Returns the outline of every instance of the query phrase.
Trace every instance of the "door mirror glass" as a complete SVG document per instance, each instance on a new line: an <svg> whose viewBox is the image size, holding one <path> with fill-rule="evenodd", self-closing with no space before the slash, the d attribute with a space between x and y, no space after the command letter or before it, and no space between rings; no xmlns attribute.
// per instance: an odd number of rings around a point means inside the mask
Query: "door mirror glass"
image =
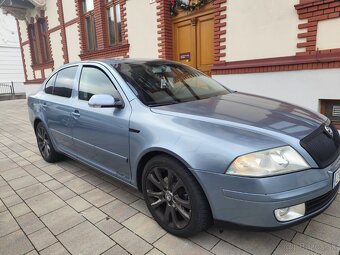
<svg viewBox="0 0 340 255"><path fill-rule="evenodd" d="M89 106L95 108L105 108L112 107L123 108L123 104L122 101L117 98L115 98L111 95L107 94L96 94L98 95L93 95L90 99L88 103Z"/></svg>

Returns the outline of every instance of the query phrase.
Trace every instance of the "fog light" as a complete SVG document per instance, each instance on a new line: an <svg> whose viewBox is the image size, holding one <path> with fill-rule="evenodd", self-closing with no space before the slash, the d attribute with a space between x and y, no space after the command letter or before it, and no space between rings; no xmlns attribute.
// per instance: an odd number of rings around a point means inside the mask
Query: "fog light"
<svg viewBox="0 0 340 255"><path fill-rule="evenodd" d="M301 204L285 208L277 209L274 211L276 219L281 222L293 220L301 217L305 215L305 203L303 203Z"/></svg>

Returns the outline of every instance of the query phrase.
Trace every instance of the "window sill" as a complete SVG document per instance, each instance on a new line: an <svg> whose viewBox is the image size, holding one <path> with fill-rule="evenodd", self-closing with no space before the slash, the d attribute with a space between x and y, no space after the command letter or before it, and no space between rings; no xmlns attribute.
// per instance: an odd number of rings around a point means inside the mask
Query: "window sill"
<svg viewBox="0 0 340 255"><path fill-rule="evenodd" d="M52 68L53 68L54 62L55 61L51 61L47 62L38 64L35 64L31 65L31 66L34 71L43 69Z"/></svg>
<svg viewBox="0 0 340 255"><path fill-rule="evenodd" d="M127 43L123 43L117 45L111 46L105 47L107 48L91 51L86 51L82 53L79 55L81 59L81 60L85 60L99 58L121 57L126 57L129 51L129 44Z"/></svg>

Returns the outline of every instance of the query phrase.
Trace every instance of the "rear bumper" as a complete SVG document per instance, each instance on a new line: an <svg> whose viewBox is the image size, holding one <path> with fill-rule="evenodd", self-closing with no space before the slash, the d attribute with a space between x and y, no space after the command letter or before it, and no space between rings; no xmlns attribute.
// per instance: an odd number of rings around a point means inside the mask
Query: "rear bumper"
<svg viewBox="0 0 340 255"><path fill-rule="evenodd" d="M222 222L240 226L246 226L247 228L274 229L284 228L304 221L319 214L329 207L335 198L338 192L340 183L333 190L333 178L334 172L340 168L340 156L330 166L324 169L311 169L299 172L278 176L263 178L253 178L237 177L202 171L193 171L203 188L210 204L214 220L219 223ZM306 215L300 218L286 222L280 222L276 220L274 213L276 209L293 206L302 203L306 203Z"/></svg>

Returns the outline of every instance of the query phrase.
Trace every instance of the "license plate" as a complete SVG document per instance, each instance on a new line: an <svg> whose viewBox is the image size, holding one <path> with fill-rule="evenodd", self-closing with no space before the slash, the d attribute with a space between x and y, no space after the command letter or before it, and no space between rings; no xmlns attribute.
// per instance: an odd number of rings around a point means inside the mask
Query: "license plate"
<svg viewBox="0 0 340 255"><path fill-rule="evenodd" d="M336 171L334 175L333 188L335 188L340 181L340 169Z"/></svg>

